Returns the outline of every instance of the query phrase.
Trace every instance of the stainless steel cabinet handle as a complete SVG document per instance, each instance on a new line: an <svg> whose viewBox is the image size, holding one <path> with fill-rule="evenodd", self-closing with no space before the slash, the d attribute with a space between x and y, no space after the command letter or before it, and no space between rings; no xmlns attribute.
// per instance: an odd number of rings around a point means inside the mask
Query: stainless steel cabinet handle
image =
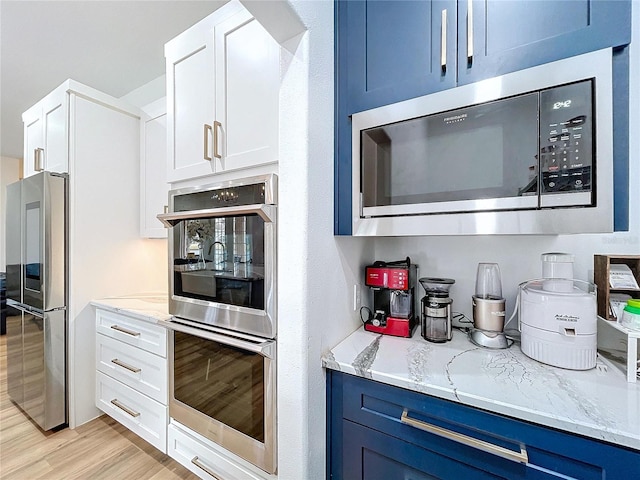
<svg viewBox="0 0 640 480"><path fill-rule="evenodd" d="M473 48L474 50L473 41L473 0L468 0L467 23L467 61L470 65L473 59Z"/></svg>
<svg viewBox="0 0 640 480"><path fill-rule="evenodd" d="M219 141L218 132L221 129L222 125L219 121L214 121L213 129L214 147L213 156L216 158L222 158L222 157L218 150L219 145Z"/></svg>
<svg viewBox="0 0 640 480"><path fill-rule="evenodd" d="M140 416L140 412L137 412L127 407L122 404L116 399L111 399L110 403L119 408L128 414L133 417L137 417Z"/></svg>
<svg viewBox="0 0 640 480"><path fill-rule="evenodd" d="M408 410L405 408L400 419L402 423L419 429L457 442L500 457L512 461L525 464L528 463L528 455L525 447L521 445L519 453L497 445L471 437L455 432L418 420L412 418L408 416Z"/></svg>
<svg viewBox="0 0 640 480"><path fill-rule="evenodd" d="M208 132L211 132L212 128L209 124L204 124L203 138L204 150L203 156L205 160L211 161L212 157L208 155L209 151L209 144L208 139L209 137Z"/></svg>
<svg viewBox="0 0 640 480"><path fill-rule="evenodd" d="M444 72L446 70L447 56L447 9L443 9L441 15L441 68Z"/></svg>
<svg viewBox="0 0 640 480"><path fill-rule="evenodd" d="M132 336L140 336L140 333L120 327L117 325L112 325L110 328L115 330L126 334Z"/></svg>
<svg viewBox="0 0 640 480"><path fill-rule="evenodd" d="M140 368L131 366L121 361L116 358L117 359L112 359L111 362L134 373L140 373L141 369Z"/></svg>
<svg viewBox="0 0 640 480"><path fill-rule="evenodd" d="M209 468L204 465L199 461L198 456L196 456L191 460L191 464L192 463L198 467L217 480L221 479L213 473Z"/></svg>
<svg viewBox="0 0 640 480"><path fill-rule="evenodd" d="M34 171L43 171L42 161L42 157L44 152L44 149L40 148L35 148L34 151Z"/></svg>

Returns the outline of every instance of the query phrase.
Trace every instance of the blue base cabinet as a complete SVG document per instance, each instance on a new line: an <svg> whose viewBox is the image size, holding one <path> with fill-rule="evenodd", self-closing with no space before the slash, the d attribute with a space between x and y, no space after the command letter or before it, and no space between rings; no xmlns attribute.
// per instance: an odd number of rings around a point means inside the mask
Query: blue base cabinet
<svg viewBox="0 0 640 480"><path fill-rule="evenodd" d="M532 1L512 0L335 0L335 83L336 95L335 116L335 205L334 234L351 235L351 114L386 105L607 47L623 47L631 41L631 0L575 0L569 1L547 0ZM616 221L616 230L625 230L625 224Z"/></svg>
<svg viewBox="0 0 640 480"><path fill-rule="evenodd" d="M327 433L328 450L327 480L360 480L487 479L553 479L606 480L640 478L640 452L521 421L328 369L327 374L328 426Z"/></svg>

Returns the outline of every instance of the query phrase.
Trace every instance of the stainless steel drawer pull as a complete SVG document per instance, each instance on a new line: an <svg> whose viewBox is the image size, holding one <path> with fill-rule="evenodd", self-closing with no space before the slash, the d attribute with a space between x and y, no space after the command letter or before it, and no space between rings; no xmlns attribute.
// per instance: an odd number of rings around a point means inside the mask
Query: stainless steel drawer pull
<svg viewBox="0 0 640 480"><path fill-rule="evenodd" d="M126 334L132 336L140 336L140 333L120 327L117 325L112 325L110 328L115 330Z"/></svg>
<svg viewBox="0 0 640 480"><path fill-rule="evenodd" d="M142 369L135 367L131 366L115 358L111 360L111 362L134 373L140 373Z"/></svg>
<svg viewBox="0 0 640 480"><path fill-rule="evenodd" d="M191 464L192 463L198 467L217 480L220 480L220 478L212 472L209 468L204 465L199 461L198 456L196 456L191 460Z"/></svg>
<svg viewBox="0 0 640 480"><path fill-rule="evenodd" d="M525 447L521 445L519 453L497 445L471 437L455 432L418 420L408 417L408 409L405 408L400 419L402 423L419 429L457 442L500 457L505 459L524 464L528 463L528 455Z"/></svg>
<svg viewBox="0 0 640 480"><path fill-rule="evenodd" d="M206 124L204 124L204 130L203 134L204 136L203 140L204 148L204 152L203 156L205 160L211 161L212 157L208 155L209 151L209 144L208 140L209 136L209 132L213 129L210 125Z"/></svg>
<svg viewBox="0 0 640 480"><path fill-rule="evenodd" d="M122 404L116 399L113 399L109 402L118 408L122 410L128 414L133 417L137 417L140 416L140 413L133 410L127 407Z"/></svg>

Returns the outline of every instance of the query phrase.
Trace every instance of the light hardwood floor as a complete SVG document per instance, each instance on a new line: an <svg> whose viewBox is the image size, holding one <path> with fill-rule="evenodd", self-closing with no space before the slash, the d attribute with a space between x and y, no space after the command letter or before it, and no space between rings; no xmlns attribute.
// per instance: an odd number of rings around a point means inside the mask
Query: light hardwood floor
<svg viewBox="0 0 640 480"><path fill-rule="evenodd" d="M197 476L132 433L106 415L98 418L73 430L66 428L56 432L42 432L7 396L6 361L6 334L0 337L0 480L70 480L74 479L91 480L167 480L180 479L197 480Z"/></svg>

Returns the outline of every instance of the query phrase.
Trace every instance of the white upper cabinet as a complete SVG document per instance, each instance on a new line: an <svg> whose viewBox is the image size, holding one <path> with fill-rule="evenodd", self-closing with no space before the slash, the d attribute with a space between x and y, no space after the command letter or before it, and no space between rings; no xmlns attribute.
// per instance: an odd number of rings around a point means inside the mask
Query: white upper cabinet
<svg viewBox="0 0 640 480"><path fill-rule="evenodd" d="M279 66L280 46L238 2L230 2L165 45L167 82L168 182L174 182L278 161L278 103L280 79Z"/></svg>
<svg viewBox="0 0 640 480"><path fill-rule="evenodd" d="M60 173L68 173L69 167L67 154L69 97L63 85L52 92L23 114L24 132L24 178L41 171L46 171Z"/></svg>

